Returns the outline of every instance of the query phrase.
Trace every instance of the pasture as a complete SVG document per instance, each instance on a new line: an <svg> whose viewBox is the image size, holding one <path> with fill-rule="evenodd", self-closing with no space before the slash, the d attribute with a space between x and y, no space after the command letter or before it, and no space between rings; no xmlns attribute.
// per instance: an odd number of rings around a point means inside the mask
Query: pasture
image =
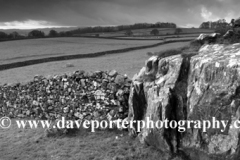
<svg viewBox="0 0 240 160"><path fill-rule="evenodd" d="M163 159L164 154L158 151L151 147L143 145L136 139L129 137L126 131L108 130L98 130L93 133L86 129L82 129L78 132L65 136L45 137L43 128L32 129L28 128L22 129L17 129L16 123L13 123L12 127L8 129L0 129L0 159L3 160L65 160L73 160L128 160L155 160L161 156Z"/></svg>
<svg viewBox="0 0 240 160"><path fill-rule="evenodd" d="M121 49L148 45L155 44L161 42L158 40L149 40L143 41L133 40L129 41L119 40L106 39L92 38L85 38L74 37L70 38L53 38L33 39L13 41L0 42L0 64L5 64L19 61L23 61L33 59L45 58L50 57L65 55L83 54L87 54L91 53L104 51Z"/></svg>
<svg viewBox="0 0 240 160"><path fill-rule="evenodd" d="M1 81L0 84L9 83L25 82L32 79L36 74L45 76L65 73L72 72L76 70L96 71L97 70L109 70L116 69L119 73L126 74L130 77L139 72L139 70L143 67L145 62L149 57L146 53L149 52L159 52L170 49L179 48L189 44L189 42L177 42L173 43L166 44L151 48L133 51L128 52L102 56L93 58L87 58L71 60L52 62L45 63L22 67L1 71L0 77Z"/></svg>

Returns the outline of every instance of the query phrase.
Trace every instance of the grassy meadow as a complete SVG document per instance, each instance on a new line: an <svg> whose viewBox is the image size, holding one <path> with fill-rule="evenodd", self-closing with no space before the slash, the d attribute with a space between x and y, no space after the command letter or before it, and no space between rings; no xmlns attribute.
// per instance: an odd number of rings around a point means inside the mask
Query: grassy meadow
<svg viewBox="0 0 240 160"><path fill-rule="evenodd" d="M189 44L189 42L178 42L166 44L151 48L127 52L101 56L99 57L70 60L52 62L44 63L33 65L22 67L11 69L1 71L0 78L1 79L0 84L9 83L26 82L33 79L34 75L42 75L47 77L49 75L61 74L71 72L78 70L94 71L99 70L111 70L115 69L122 74L127 74L131 79L134 74L138 73L144 65L145 61L150 57L145 53L150 52L163 52L170 49L180 48Z"/></svg>
<svg viewBox="0 0 240 160"><path fill-rule="evenodd" d="M51 38L33 39L13 41L6 41L0 43L0 64L5 64L20 61L50 57L65 55L86 54L98 52L110 50L114 50L127 48L134 47L149 45L154 44L160 42L158 40L144 41L133 40L129 41L119 40L104 39L94 38L81 38L77 37L67 38Z"/></svg>
<svg viewBox="0 0 240 160"><path fill-rule="evenodd" d="M204 29L182 28L182 33L178 35L174 35L175 29L171 28L160 28L158 29L160 33L158 36L154 36L150 35L151 29L140 29L132 30L134 36L128 37L124 35L125 31L114 32L100 33L100 38L69 37L49 38L34 39L30 39L11 41L0 42L0 65L5 64L22 61L52 57L71 55L88 54L112 50L116 50L134 47L146 46L155 44L166 41L177 40L177 41L192 40L199 36L199 33L210 33L214 30ZM96 34L85 34L89 36ZM113 39L104 39L106 38L115 38Z"/></svg>
<svg viewBox="0 0 240 160"><path fill-rule="evenodd" d="M128 160L157 160L160 156L164 158L163 154L151 147L143 145L137 139L129 137L127 131L107 130L98 130L93 133L86 129L82 129L76 132L66 136L62 136L46 137L44 134L44 129L42 128L32 129L28 128L22 129L17 129L17 125L13 122L11 128L7 129L0 129L0 159L3 160L68 160Z"/></svg>

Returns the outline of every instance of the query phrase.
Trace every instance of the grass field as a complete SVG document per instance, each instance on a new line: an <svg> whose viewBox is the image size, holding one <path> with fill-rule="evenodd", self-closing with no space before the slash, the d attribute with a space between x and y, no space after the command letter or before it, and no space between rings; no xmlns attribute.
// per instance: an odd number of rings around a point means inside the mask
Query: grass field
<svg viewBox="0 0 240 160"><path fill-rule="evenodd" d="M52 57L71 55L82 54L86 54L105 51L111 50L115 50L133 47L145 46L155 44L163 41L164 37L167 40L191 40L197 37L199 33L208 32L212 32L212 30L204 29L190 29L182 28L183 32L179 35L168 35L164 34L172 31L174 34L175 29L167 28L159 28L159 32L165 32L161 35L157 36L144 35L148 34L153 29L143 29L133 30L135 36L131 37L118 37L120 40L116 39L87 38L80 37L56 38L33 39L13 41L0 42L0 65L5 64L22 61ZM124 31L119 31L121 32L103 33L104 37L112 37L115 34L121 34L124 36ZM126 39L130 39L132 40L121 40ZM137 39L144 39L140 40Z"/></svg>
<svg viewBox="0 0 240 160"><path fill-rule="evenodd" d="M115 40L92 38L81 38L75 37L77 38L56 38L34 39L24 40L12 41L0 42L0 64L4 64L18 61L22 61L32 59L44 58L49 57L64 55L81 54L85 54L97 52L127 48L148 45L158 43L161 41L157 40L150 40L145 41L131 40L132 41Z"/></svg>
<svg viewBox="0 0 240 160"><path fill-rule="evenodd" d="M190 42L179 42L175 43L171 43L152 48L133 51L128 52L109 55L93 58L88 58L72 60L45 63L18 68L1 71L0 78L1 79L0 84L9 83L23 82L25 81L32 80L35 74L47 76L48 75L61 74L67 72L72 72L76 70L96 71L97 70L110 70L114 69L123 74L127 74L130 77L139 72L142 66L143 68L145 61L150 57L145 53L150 52L158 52L166 50L171 49L182 47L188 44ZM67 67L70 63L72 67Z"/></svg>
<svg viewBox="0 0 240 160"><path fill-rule="evenodd" d="M46 137L44 134L44 129L42 128L32 129L28 128L22 129L17 128L17 125L13 122L11 128L7 129L0 129L0 159L3 160L64 160L121 160L155 160L161 157L165 157L162 153L158 151L153 148L140 144L139 140L129 137L127 131L107 130L98 130L93 133L86 129L81 129L81 130L69 135L61 136Z"/></svg>
<svg viewBox="0 0 240 160"><path fill-rule="evenodd" d="M119 39L147 39L145 40L152 39L150 40L154 39L152 40L156 39L160 40L165 39L165 40L181 38L187 38L185 39L190 38L194 39L197 38L199 35L199 33L191 33L189 34L172 35L161 35L155 36L151 35L147 36L135 36L131 37L127 36L117 37Z"/></svg>

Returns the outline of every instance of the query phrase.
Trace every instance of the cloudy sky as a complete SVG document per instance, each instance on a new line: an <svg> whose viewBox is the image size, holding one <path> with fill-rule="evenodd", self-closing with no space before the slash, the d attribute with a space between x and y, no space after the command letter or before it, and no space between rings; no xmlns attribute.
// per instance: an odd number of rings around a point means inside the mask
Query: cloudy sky
<svg viewBox="0 0 240 160"><path fill-rule="evenodd" d="M17 28L21 29L64 26L86 26L111 25L132 24L142 22L154 23L159 22L173 22L180 26L197 27L204 21L213 21L224 17L228 22L232 18L236 18L240 17L240 0L0 0L0 29Z"/></svg>

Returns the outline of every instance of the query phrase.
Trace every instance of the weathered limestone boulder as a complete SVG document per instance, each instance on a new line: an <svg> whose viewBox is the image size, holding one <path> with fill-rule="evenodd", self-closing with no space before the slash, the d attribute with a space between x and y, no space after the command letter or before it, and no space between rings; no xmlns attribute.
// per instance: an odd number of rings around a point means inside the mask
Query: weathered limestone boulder
<svg viewBox="0 0 240 160"><path fill-rule="evenodd" d="M200 128L193 125L196 123L191 123L190 128L185 124L186 131L182 132L178 130L180 126L171 129L169 121L166 126L161 128L156 126L152 128L145 126L138 132L136 123L133 127L129 129L131 135L138 135L141 142L157 147L159 150L173 154L179 154L184 155L185 159L218 159L240 159L240 139L239 129L235 127L230 127L234 122L240 118L240 76L239 72L240 68L240 44L227 45L229 46L215 44L217 45L205 45L201 47L198 54L191 57L177 55L165 58L151 57L138 75L134 77L130 91L129 104L129 120L143 120L146 124L149 119L155 122L159 120L174 120L177 122L185 120L203 122L203 120L210 120L214 117L218 120L227 120L225 129L220 123L220 128L208 128L203 132L202 123Z"/></svg>
<svg viewBox="0 0 240 160"><path fill-rule="evenodd" d="M190 62L190 70L188 80L188 95L187 113L188 119L195 120L210 120L214 117L219 120L229 120L228 126L233 125L235 120L240 119L237 112L239 105L234 104L239 101L240 85L239 65L240 55L240 44L226 46L220 45L205 46L200 49L199 54L193 57ZM206 135L200 132L196 134L202 138L188 140L182 144L186 145L184 146L202 148L201 143L205 143L207 152L212 154L235 153L238 149L239 137L239 129L227 127L226 131L221 132L222 128L216 129L208 129ZM187 135L184 140L188 137Z"/></svg>

